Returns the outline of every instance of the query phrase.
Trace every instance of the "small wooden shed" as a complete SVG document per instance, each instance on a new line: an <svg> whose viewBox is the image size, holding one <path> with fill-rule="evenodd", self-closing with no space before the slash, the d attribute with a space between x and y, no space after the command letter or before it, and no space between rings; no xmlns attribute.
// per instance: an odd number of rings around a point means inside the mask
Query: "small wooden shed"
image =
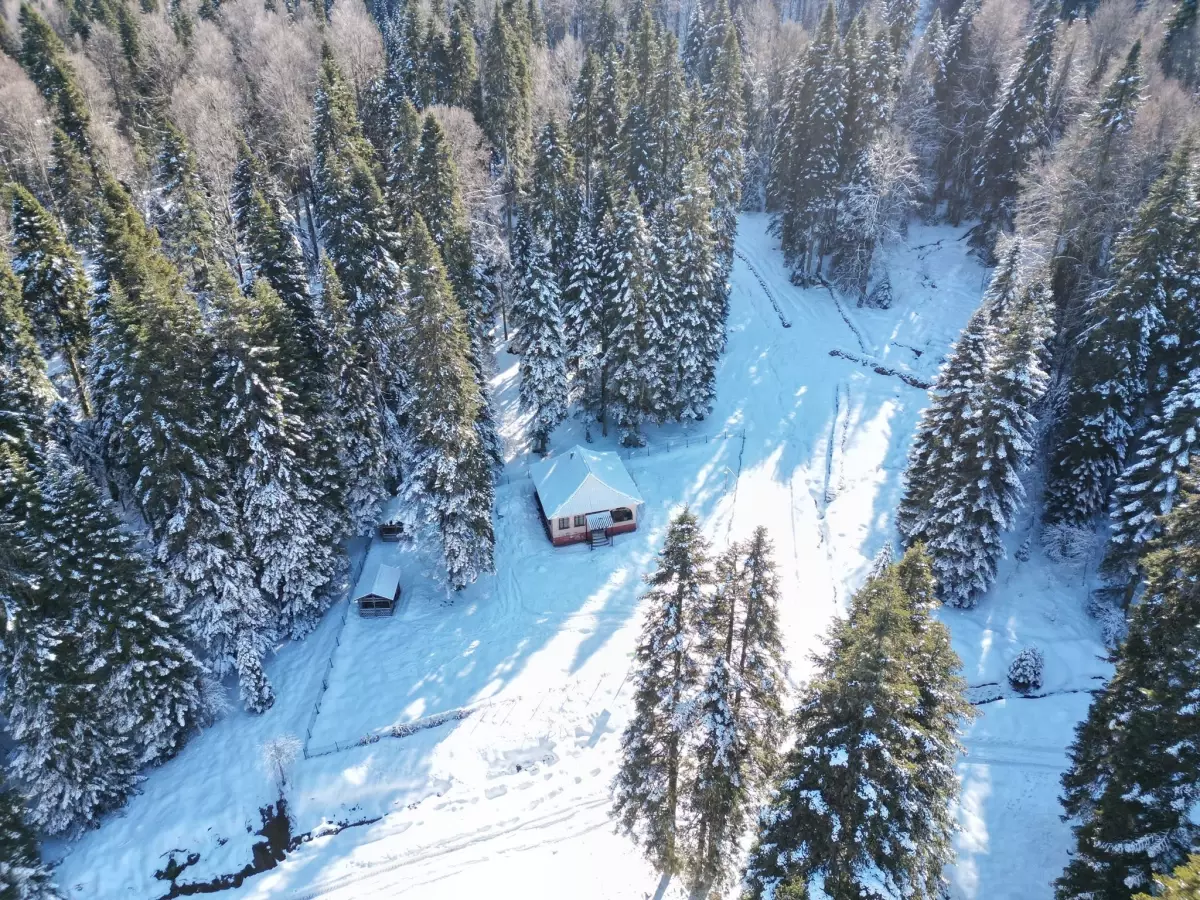
<svg viewBox="0 0 1200 900"><path fill-rule="evenodd" d="M393 616L401 593L400 584L400 569L381 563L367 566L360 578L355 599L361 617L367 618L374 617Z"/></svg>
<svg viewBox="0 0 1200 900"><path fill-rule="evenodd" d="M544 459L530 468L540 514L548 536L555 546L582 542L609 543L614 535L635 530L644 501L619 456L611 452L596 452L577 445L561 455Z"/></svg>

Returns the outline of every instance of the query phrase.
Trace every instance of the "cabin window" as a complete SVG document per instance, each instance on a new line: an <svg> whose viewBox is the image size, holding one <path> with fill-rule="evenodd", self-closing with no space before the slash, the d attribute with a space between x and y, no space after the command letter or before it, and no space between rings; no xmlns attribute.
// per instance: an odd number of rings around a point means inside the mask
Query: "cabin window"
<svg viewBox="0 0 1200 900"><path fill-rule="evenodd" d="M560 517L558 520L558 526L557 526L559 530L566 530L570 528L570 517Z"/></svg>
<svg viewBox="0 0 1200 900"><path fill-rule="evenodd" d="M587 518L586 515L576 515L574 518L574 527L582 527L586 525Z"/></svg>
<svg viewBox="0 0 1200 900"><path fill-rule="evenodd" d="M614 523L628 522L633 520L633 513L631 509L624 507L612 509L611 513L612 519Z"/></svg>

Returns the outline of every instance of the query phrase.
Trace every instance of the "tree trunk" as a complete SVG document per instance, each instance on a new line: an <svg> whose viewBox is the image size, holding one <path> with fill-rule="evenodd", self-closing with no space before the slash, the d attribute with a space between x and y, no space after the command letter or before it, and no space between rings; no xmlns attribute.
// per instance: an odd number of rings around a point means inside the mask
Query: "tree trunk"
<svg viewBox="0 0 1200 900"><path fill-rule="evenodd" d="M64 346L63 351L76 387L81 410L85 418L91 418L93 414L81 368L77 360L74 350L68 346Z"/></svg>

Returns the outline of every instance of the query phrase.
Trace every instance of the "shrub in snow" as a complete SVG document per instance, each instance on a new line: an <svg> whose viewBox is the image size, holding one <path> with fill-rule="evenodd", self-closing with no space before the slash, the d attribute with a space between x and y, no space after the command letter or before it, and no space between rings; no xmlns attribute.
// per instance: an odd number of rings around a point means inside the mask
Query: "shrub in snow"
<svg viewBox="0 0 1200 900"><path fill-rule="evenodd" d="M1051 561L1076 567L1083 565L1093 554L1097 540L1095 529L1063 523L1057 523L1045 526L1042 533L1042 543L1047 556Z"/></svg>
<svg viewBox="0 0 1200 900"><path fill-rule="evenodd" d="M1016 558L1022 562L1030 560L1032 539L1027 537L1020 545L1015 554Z"/></svg>
<svg viewBox="0 0 1200 900"><path fill-rule="evenodd" d="M881 309L889 309L892 305L894 299L892 285L889 277L885 275L870 291L863 302L867 307Z"/></svg>
<svg viewBox="0 0 1200 900"><path fill-rule="evenodd" d="M269 740L262 745L261 752L262 766L275 778L281 797L287 782L287 772L300 754L302 750L302 743L296 736L288 734L279 736Z"/></svg>
<svg viewBox="0 0 1200 900"><path fill-rule="evenodd" d="M1101 590L1092 594L1087 601L1086 610L1089 615L1098 621L1101 627L1102 640L1106 647L1113 649L1118 648L1126 636L1128 628L1125 612L1113 603L1105 591Z"/></svg>
<svg viewBox="0 0 1200 900"><path fill-rule="evenodd" d="M1010 665L1008 672L1008 680L1014 689L1023 693L1028 693L1041 687L1043 682L1044 657L1041 651L1035 647L1029 647L1022 650Z"/></svg>

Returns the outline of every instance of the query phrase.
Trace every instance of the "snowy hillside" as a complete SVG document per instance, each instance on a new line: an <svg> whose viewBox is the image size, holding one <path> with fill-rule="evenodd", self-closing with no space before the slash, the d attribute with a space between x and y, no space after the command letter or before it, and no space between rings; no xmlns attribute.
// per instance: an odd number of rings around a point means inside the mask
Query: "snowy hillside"
<svg viewBox="0 0 1200 900"><path fill-rule="evenodd" d="M287 790L294 834L312 833L280 866L248 879L230 895L251 898L326 898L494 896L604 898L675 896L608 821L608 790L631 697L627 677L639 622L636 596L673 511L688 504L717 549L765 524L773 537L786 599L781 609L793 684L805 679L808 653L891 534L906 453L930 378L982 294L986 273L966 251L960 230L916 226L888 260L897 301L889 311L855 309L824 290L793 287L763 217L742 218L732 287L728 347L720 368L715 414L687 434L678 425L649 430L649 445L627 461L647 504L642 525L609 548L551 548L542 531L525 469L531 459L517 403L517 360L502 352L494 387L509 459L496 499L496 574L449 598L432 576L439 563L407 545L377 545L370 553L402 568L402 602L394 618L363 620L335 609L309 639L284 647L268 666L278 701L261 717L234 710L149 778L123 811L74 844L47 846L68 895L97 900L152 900L170 889L154 872L199 856L177 879L183 885L238 871L250 861L262 808L275 800L275 782L259 761L261 744L284 734L304 739L309 756L294 763ZM1058 780L1074 723L1084 715L1096 680L1108 676L1097 626L1084 615L1085 571L1014 554L1032 525L1014 532L996 585L974 611L944 611L981 714L966 737L958 863L949 874L954 898L1046 898L1066 859L1069 832L1059 819ZM1004 672L1021 649L1035 644L1046 656L1044 696L1026 700L1008 689ZM582 427L573 419L554 432L552 453L583 440ZM596 434L595 446L616 445Z"/></svg>

